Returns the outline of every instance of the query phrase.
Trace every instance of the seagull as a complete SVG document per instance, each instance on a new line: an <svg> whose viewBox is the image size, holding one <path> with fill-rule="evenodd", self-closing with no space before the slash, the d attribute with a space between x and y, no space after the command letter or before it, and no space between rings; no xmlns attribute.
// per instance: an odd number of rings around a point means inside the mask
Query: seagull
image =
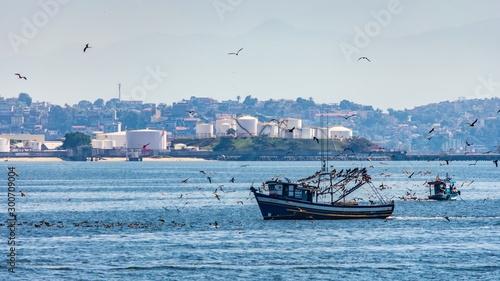
<svg viewBox="0 0 500 281"><path fill-rule="evenodd" d="M450 222L450 220L448 216L444 216L444 218Z"/></svg>
<svg viewBox="0 0 500 281"><path fill-rule="evenodd" d="M241 50L243 50L243 48L241 48L235 53L228 53L228 55L238 55Z"/></svg>
<svg viewBox="0 0 500 281"><path fill-rule="evenodd" d="M211 177L207 176L207 178L209 181L210 184L211 182Z"/></svg>
<svg viewBox="0 0 500 281"><path fill-rule="evenodd" d="M469 164L469 166L476 165L478 161L477 159L476 162L473 164Z"/></svg>
<svg viewBox="0 0 500 281"><path fill-rule="evenodd" d="M233 176L231 180L229 181L233 183L234 183L235 180Z"/></svg>
<svg viewBox="0 0 500 281"><path fill-rule="evenodd" d="M24 76L22 76L18 73L15 73L15 75L17 75L19 79L23 79L27 80L28 79Z"/></svg>
<svg viewBox="0 0 500 281"><path fill-rule="evenodd" d="M348 115L344 117L346 120L349 118L353 117L357 114L351 114L353 115Z"/></svg>
<svg viewBox="0 0 500 281"><path fill-rule="evenodd" d="M368 62L372 62L366 57L360 57L358 60L358 61L362 59L366 59Z"/></svg>
<svg viewBox="0 0 500 281"><path fill-rule="evenodd" d="M498 160L493 160L493 162L496 166L497 168L498 166Z"/></svg>
<svg viewBox="0 0 500 281"><path fill-rule="evenodd" d="M426 136L427 139L430 140L434 137L430 137Z"/></svg>
<svg viewBox="0 0 500 281"><path fill-rule="evenodd" d="M28 198L25 192L21 191L20 192L22 197L24 197Z"/></svg>
<svg viewBox="0 0 500 281"><path fill-rule="evenodd" d="M475 121L471 123L467 123L469 126L473 127L478 120L477 118Z"/></svg>
<svg viewBox="0 0 500 281"><path fill-rule="evenodd" d="M84 53L88 48L93 48L89 46L89 43L87 43L83 50Z"/></svg>
<svg viewBox="0 0 500 281"><path fill-rule="evenodd" d="M293 132L295 128L294 126L292 129L288 129L289 132Z"/></svg>
<svg viewBox="0 0 500 281"><path fill-rule="evenodd" d="M319 145L319 139L317 137L313 136L313 140L316 140Z"/></svg>
<svg viewBox="0 0 500 281"><path fill-rule="evenodd" d="M435 131L435 128L433 128L429 131L428 135L429 134L434 131Z"/></svg>
<svg viewBox="0 0 500 281"><path fill-rule="evenodd" d="M183 183L187 183L187 182L189 178L186 179L180 182Z"/></svg>
<svg viewBox="0 0 500 281"><path fill-rule="evenodd" d="M146 149L147 147L150 143L146 143L148 144L143 144L142 147L142 149Z"/></svg>
<svg viewBox="0 0 500 281"><path fill-rule="evenodd" d="M471 146L471 143L468 143L468 140L466 140L466 144L467 146Z"/></svg>

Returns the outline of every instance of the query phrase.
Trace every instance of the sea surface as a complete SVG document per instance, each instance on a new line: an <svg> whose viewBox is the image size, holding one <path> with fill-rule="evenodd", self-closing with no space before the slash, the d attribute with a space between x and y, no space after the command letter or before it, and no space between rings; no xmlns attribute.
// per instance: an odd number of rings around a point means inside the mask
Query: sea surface
<svg viewBox="0 0 500 281"><path fill-rule="evenodd" d="M0 207L2 211L0 280L340 280L500 280L500 169L491 162L452 162L448 165L437 162L329 162L336 168L367 167L376 186L383 184L392 188L382 190L383 196L396 200L394 215L385 220L379 219L316 221L264 221L249 188L262 186L262 181L279 176L295 180L309 176L321 168L319 162L231 162L208 161L196 162L3 162L3 184ZM424 199L428 190L423 183L448 174L455 180L461 195L457 201L403 201L408 192ZM5 222L8 218L8 167L14 167L16 188L15 206L18 224L15 229L15 273L9 273L9 229ZM362 198L370 190L362 189L354 196ZM20 189L28 196L21 198Z"/></svg>

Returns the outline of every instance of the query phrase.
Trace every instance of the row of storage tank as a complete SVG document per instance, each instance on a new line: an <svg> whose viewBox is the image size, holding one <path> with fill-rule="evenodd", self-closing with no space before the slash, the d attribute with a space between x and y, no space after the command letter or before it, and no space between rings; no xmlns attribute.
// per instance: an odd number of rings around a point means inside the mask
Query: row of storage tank
<svg viewBox="0 0 500 281"><path fill-rule="evenodd" d="M348 138L352 137L352 130L341 126L335 126L327 128L315 127L302 127L302 120L297 118L286 118L273 122L259 122L257 118L250 116L244 116L236 118L217 118L215 122L215 135L214 132L214 124L210 123L198 123L196 126L196 136L199 138L205 138L226 136L229 129L233 129L236 133L236 136L259 136L266 135L270 137L293 138L311 139L315 137L319 139L332 138Z"/></svg>
<svg viewBox="0 0 500 281"><path fill-rule="evenodd" d="M92 147L99 149L119 149L123 148L130 149L143 149L143 148L155 150L167 150L167 138L165 130L147 130L135 130L111 133L101 133L96 135L96 139L92 139ZM23 141L21 148L33 151L41 151L44 143L40 141ZM11 152L10 138L0 138L0 152Z"/></svg>
<svg viewBox="0 0 500 281"><path fill-rule="evenodd" d="M42 142L38 141L23 141L22 143L22 147L33 151L41 151L42 149ZM10 147L11 147L9 138L0 138L0 152L9 152L11 151Z"/></svg>
<svg viewBox="0 0 500 281"><path fill-rule="evenodd" d="M119 132L97 134L96 139L92 140L92 147L99 149L127 148L128 149L142 149L163 150L167 149L167 138L165 130L152 130L147 129L143 130L135 130Z"/></svg>

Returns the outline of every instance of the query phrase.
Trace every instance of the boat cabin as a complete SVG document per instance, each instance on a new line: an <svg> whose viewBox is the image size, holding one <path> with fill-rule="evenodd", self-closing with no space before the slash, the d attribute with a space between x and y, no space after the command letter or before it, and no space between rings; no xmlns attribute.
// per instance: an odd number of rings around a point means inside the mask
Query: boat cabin
<svg viewBox="0 0 500 281"><path fill-rule="evenodd" d="M278 181L267 181L266 184L268 187L270 196L276 196L276 197L292 199L304 201L311 202L314 196L314 190L310 187L295 183L282 182Z"/></svg>
<svg viewBox="0 0 500 281"><path fill-rule="evenodd" d="M453 199L459 195L460 195L460 191L457 190L455 186L455 182L448 178L444 180L438 179L437 180L432 182L428 182L430 196L429 194L429 199L446 200Z"/></svg>

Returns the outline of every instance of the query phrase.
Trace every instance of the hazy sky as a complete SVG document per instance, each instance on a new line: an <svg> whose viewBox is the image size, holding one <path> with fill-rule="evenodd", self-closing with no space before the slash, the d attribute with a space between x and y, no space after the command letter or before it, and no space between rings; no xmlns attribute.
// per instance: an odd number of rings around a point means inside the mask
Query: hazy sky
<svg viewBox="0 0 500 281"><path fill-rule="evenodd" d="M0 96L9 98L26 91L34 100L47 101L56 104L74 104L81 100L109 99L118 97L118 83L121 83L122 99L170 104L193 96L214 98L220 101L251 95L261 100L285 98L312 97L316 102L337 103L345 99L386 110L390 107L400 109L462 97L471 98L500 97L500 1L302 1L210 0L188 1L85 1L67 0L9 1L1 0L0 5ZM19 79L13 73L21 73L29 80ZM238 56L227 54L243 48ZM83 53L86 42L92 47ZM357 59L367 56L371 61Z"/></svg>

